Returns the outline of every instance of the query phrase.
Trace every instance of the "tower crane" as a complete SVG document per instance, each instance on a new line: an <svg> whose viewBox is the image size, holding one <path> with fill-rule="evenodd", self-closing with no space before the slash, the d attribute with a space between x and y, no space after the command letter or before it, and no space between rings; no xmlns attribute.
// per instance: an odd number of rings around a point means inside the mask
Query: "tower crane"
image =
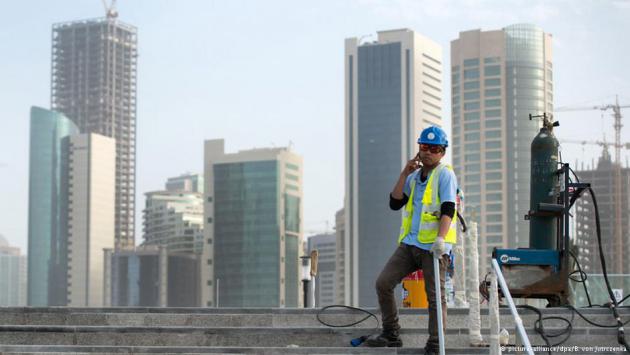
<svg viewBox="0 0 630 355"><path fill-rule="evenodd" d="M115 7L116 7L116 0L112 0L109 4L107 0L102 0L103 5L105 9L107 19L114 19L118 17L118 13Z"/></svg>
<svg viewBox="0 0 630 355"><path fill-rule="evenodd" d="M621 108L630 108L630 105L620 105L617 96L614 104L609 104L597 106L583 107L559 107L553 111L558 112L597 110L606 111L612 108L614 120L615 140L612 145L615 149L614 180L614 204L615 216L614 237L614 246L617 250L621 251L623 245L621 225L621 199L622 195L621 182L621 148L625 146L621 144L620 139L621 128L623 127L622 122ZM623 273L623 255L619 251L615 260L615 272ZM594 142L597 144L601 143L606 145L606 142Z"/></svg>

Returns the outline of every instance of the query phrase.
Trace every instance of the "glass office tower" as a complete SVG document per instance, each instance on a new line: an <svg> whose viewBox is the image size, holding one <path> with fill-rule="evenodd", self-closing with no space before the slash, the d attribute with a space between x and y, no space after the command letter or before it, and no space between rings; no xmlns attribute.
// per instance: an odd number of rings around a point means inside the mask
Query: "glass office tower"
<svg viewBox="0 0 630 355"><path fill-rule="evenodd" d="M64 233L61 215L67 205L67 195L62 193L64 182L62 175L62 142L65 137L79 133L78 127L63 114L37 107L32 107L30 121L29 190L28 237L28 274L27 301L29 306L45 306L57 304L62 300L57 300L54 296L60 285L49 281L55 265L63 248L59 245ZM65 296L65 285L61 285L64 289L57 294ZM52 295L48 287L53 289Z"/></svg>
<svg viewBox="0 0 630 355"><path fill-rule="evenodd" d="M409 29L378 31L378 41L362 43L356 38L345 39L345 172L345 219L343 283L337 286L343 288L344 303L348 305L373 307L377 305L374 283L379 273L395 249L401 221L401 213L389 209L389 195L405 163L418 152L417 139L421 130L430 125L442 126L442 51L440 46L431 40Z"/></svg>
<svg viewBox="0 0 630 355"><path fill-rule="evenodd" d="M302 243L302 159L287 148L252 149L230 154L224 153L224 140L210 140L205 142L204 249L204 260L202 264L202 301L208 306L233 307L298 307L300 299L299 259Z"/></svg>

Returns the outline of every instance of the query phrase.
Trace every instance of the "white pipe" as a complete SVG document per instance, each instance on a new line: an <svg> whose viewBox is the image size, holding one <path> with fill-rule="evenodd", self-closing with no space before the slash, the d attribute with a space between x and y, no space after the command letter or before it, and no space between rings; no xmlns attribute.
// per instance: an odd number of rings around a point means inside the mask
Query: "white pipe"
<svg viewBox="0 0 630 355"><path fill-rule="evenodd" d="M499 304L498 297L498 293L497 278L495 274L491 274L490 277L489 302L490 331L489 340L490 338L490 355L498 355L502 354L499 342L500 322Z"/></svg>
<svg viewBox="0 0 630 355"><path fill-rule="evenodd" d="M504 295L507 301L520 337L522 343L525 348L526 352L530 355L534 355L531 344L524 328L522 320L519 315L516 308L500 268L496 259L492 258L492 265L498 280L499 284Z"/></svg>
<svg viewBox="0 0 630 355"><path fill-rule="evenodd" d="M436 254L434 254L433 262L434 266L434 271L435 289L437 313L438 327L439 345L440 355L445 355L444 333L443 324L442 311L443 313L442 306L441 283L441 275L439 261L440 256L436 256Z"/></svg>
<svg viewBox="0 0 630 355"><path fill-rule="evenodd" d="M311 288L311 308L316 308L316 277L314 276L312 277Z"/></svg>
<svg viewBox="0 0 630 355"><path fill-rule="evenodd" d="M481 333L481 320L480 313L479 290L479 261L477 240L478 238L478 224L473 221L470 225L468 239L466 242L466 257L468 272L468 287L467 287L469 307L469 323L470 327L469 334L469 341L471 346L478 346L485 345Z"/></svg>
<svg viewBox="0 0 630 355"><path fill-rule="evenodd" d="M466 233L461 231L461 224L458 224L457 233L457 242L453 249L455 262L454 295L454 303L456 308L468 308L469 306L466 300L466 271L465 264L466 260L465 245L467 241L466 238Z"/></svg>

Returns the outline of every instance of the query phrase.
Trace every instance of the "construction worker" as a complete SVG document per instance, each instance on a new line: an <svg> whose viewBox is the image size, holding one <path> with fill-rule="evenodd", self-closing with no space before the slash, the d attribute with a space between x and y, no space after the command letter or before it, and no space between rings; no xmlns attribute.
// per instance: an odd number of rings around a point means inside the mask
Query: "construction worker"
<svg viewBox="0 0 630 355"><path fill-rule="evenodd" d="M431 126L422 131L418 140L419 153L405 165L390 195L390 209L397 210L404 207L403 219L398 240L399 245L384 267L377 279L375 284L382 316L382 333L370 336L366 341L366 345L374 347L402 347L402 342L399 333L400 328L394 290L405 276L418 269L423 270L429 306L429 336L425 349L425 354L437 354L439 349L438 324L436 310L434 255L438 255L440 268L439 273L440 278L444 327L446 326L446 311L445 272L449 262L449 253L456 241L456 202L457 184L456 177L451 167L441 162L448 146L447 134L439 127Z"/></svg>

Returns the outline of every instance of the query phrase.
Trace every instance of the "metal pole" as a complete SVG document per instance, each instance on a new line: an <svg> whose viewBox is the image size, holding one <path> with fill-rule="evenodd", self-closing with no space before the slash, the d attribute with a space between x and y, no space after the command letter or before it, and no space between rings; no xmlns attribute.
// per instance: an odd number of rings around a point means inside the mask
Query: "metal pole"
<svg viewBox="0 0 630 355"><path fill-rule="evenodd" d="M309 292L308 293L309 287L309 280L302 280L303 284L303 306L304 308L308 308L308 304Z"/></svg>
<svg viewBox="0 0 630 355"><path fill-rule="evenodd" d="M220 280L221 279L217 278L216 283L216 306L218 309L219 305L219 292Z"/></svg>
<svg viewBox="0 0 630 355"><path fill-rule="evenodd" d="M496 275L503 294L507 301L511 312L514 319L515 324L518 330L518 335L519 335L527 353L530 355L534 355L531 344L524 328L522 320L518 314L515 305L508 288L497 261L492 257L492 265Z"/></svg>
<svg viewBox="0 0 630 355"><path fill-rule="evenodd" d="M441 283L441 274L440 270L439 259L442 256L437 256L434 254L433 262L434 266L434 273L436 302L438 326L439 346L440 355L444 355L445 353L444 333L443 324L442 311L443 313L442 306Z"/></svg>

